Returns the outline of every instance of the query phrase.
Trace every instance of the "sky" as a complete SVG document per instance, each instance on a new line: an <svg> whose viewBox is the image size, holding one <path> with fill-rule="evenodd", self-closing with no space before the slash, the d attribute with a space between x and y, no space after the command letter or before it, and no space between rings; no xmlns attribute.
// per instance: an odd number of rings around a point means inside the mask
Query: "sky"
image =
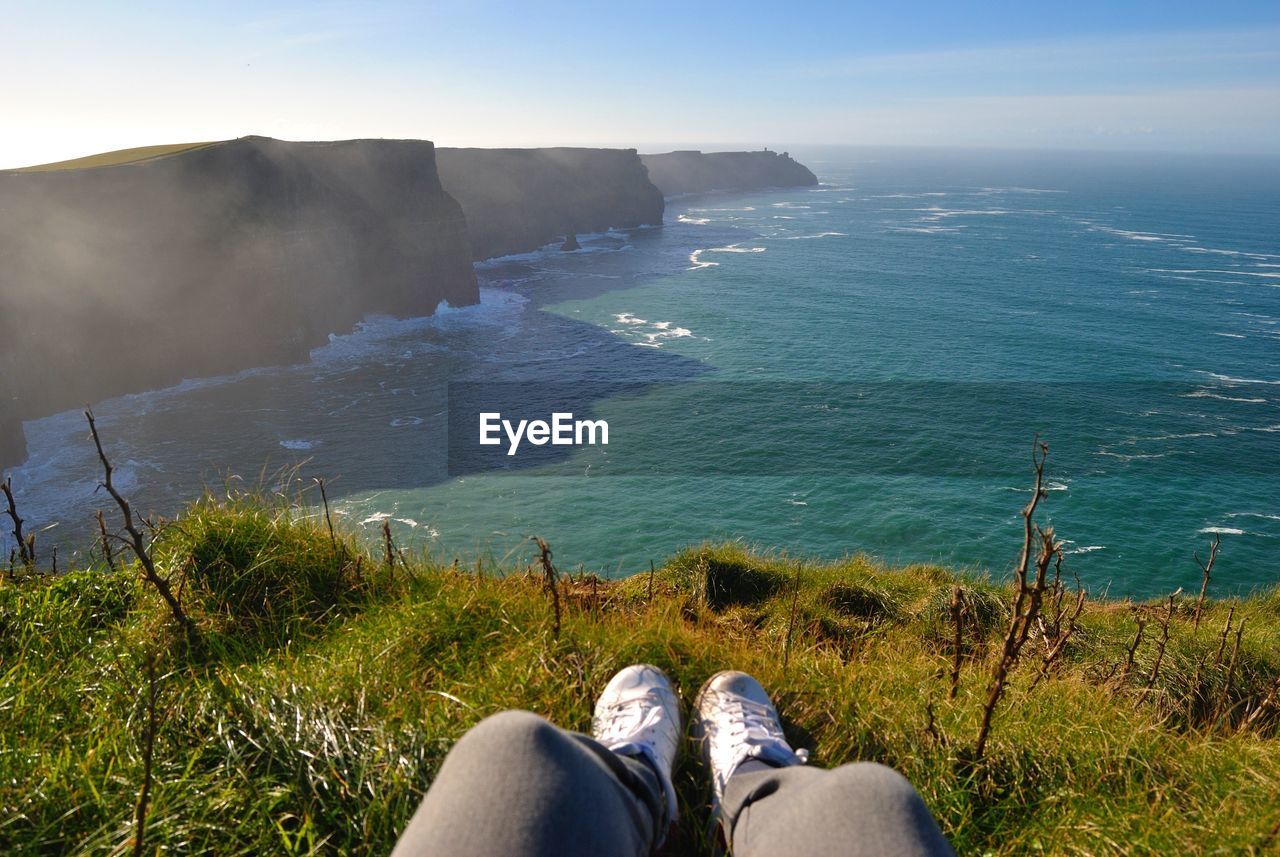
<svg viewBox="0 0 1280 857"><path fill-rule="evenodd" d="M960 0L884 0L595 3L476 0L425 2L327 2L113 3L0 1L0 169L127 147L261 134L286 139L423 138L451 146L609 145L655 150L683 145L744 147L837 144L1136 150L1280 154L1280 2L1106 0L975 2Z"/></svg>

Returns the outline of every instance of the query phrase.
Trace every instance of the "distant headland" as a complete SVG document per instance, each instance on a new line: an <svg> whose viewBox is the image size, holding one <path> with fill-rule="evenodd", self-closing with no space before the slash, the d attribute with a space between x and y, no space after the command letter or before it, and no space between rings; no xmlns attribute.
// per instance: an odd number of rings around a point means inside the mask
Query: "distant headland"
<svg viewBox="0 0 1280 857"><path fill-rule="evenodd" d="M302 361L332 333L345 333L370 312L405 317L431 315L442 303L463 307L479 301L472 261L529 251L557 242L573 248L576 234L662 223L665 196L817 184L813 173L786 155L769 151L640 155L633 149L438 149L428 140L367 140L294 143L253 136L221 142L145 147L0 173L0 399L0 469L22 462L26 451L21 422L119 395L259 366Z"/></svg>

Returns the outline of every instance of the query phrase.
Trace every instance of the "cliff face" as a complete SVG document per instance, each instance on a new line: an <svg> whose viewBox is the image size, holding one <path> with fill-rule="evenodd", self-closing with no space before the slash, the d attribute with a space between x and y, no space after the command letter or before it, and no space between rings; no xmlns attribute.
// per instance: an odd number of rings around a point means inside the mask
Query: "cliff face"
<svg viewBox="0 0 1280 857"><path fill-rule="evenodd" d="M465 213L476 259L530 251L574 233L585 233L661 223L664 208L663 195L651 182L636 150L565 148L521 149L439 149L436 154L443 188L457 199Z"/></svg>
<svg viewBox="0 0 1280 857"><path fill-rule="evenodd" d="M780 187L812 186L818 184L817 178L809 169L792 159L789 154L766 151L705 153L698 151L678 151L661 154L642 155L641 159L648 170L650 179L666 197L714 191L741 191Z"/></svg>
<svg viewBox="0 0 1280 857"><path fill-rule="evenodd" d="M331 333L347 331L366 314L429 315L442 300L454 306L477 303L478 293L462 209L440 186L431 142L355 140L335 143L289 143L263 138L243 138L148 161L99 168L0 173L0 467L16 463L22 453L21 421L124 393L157 388L188 378L301 360Z"/></svg>

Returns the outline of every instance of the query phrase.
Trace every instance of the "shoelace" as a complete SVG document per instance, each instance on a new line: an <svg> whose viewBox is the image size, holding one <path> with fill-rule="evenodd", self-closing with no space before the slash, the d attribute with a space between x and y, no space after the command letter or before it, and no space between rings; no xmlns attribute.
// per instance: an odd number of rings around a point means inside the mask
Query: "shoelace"
<svg viewBox="0 0 1280 857"><path fill-rule="evenodd" d="M621 735L632 736L661 722L664 716L661 701L657 695L651 692L643 695L612 704L596 718L595 731L603 738Z"/></svg>
<svg viewBox="0 0 1280 857"><path fill-rule="evenodd" d="M757 703L734 694L716 694L716 707L728 715L729 724L728 734L741 749L737 754L738 758L733 767L746 759L760 754L751 748L761 749L770 746L782 745L803 763L808 761L808 750L790 750L772 706ZM714 730L716 722L713 718L711 725Z"/></svg>

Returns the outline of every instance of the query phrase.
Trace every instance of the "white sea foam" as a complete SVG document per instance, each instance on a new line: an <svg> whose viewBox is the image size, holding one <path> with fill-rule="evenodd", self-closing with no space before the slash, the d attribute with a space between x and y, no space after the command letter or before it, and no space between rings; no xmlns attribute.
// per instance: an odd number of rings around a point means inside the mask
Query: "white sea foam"
<svg viewBox="0 0 1280 857"><path fill-rule="evenodd" d="M1004 194L1064 194L1068 191L1052 189L1030 188L1013 186L1011 187L984 187L977 190L980 195Z"/></svg>
<svg viewBox="0 0 1280 857"><path fill-rule="evenodd" d="M789 236L781 238L781 240L807 240L824 238L829 237L847 237L847 233L832 231L827 231L811 235Z"/></svg>
<svg viewBox="0 0 1280 857"><path fill-rule="evenodd" d="M1236 277L1240 276L1280 280L1280 272L1258 272L1238 270L1204 269L1175 269L1152 268L1143 270L1153 273L1188 274L1217 274Z"/></svg>
<svg viewBox="0 0 1280 857"><path fill-rule="evenodd" d="M617 335L630 338L634 344L649 347L661 347L663 340L692 337L692 333L688 328L682 327L671 321L649 321L625 312L614 315L616 321L630 327L611 331ZM648 329L642 329L646 325Z"/></svg>
<svg viewBox="0 0 1280 857"><path fill-rule="evenodd" d="M1202 254L1222 255L1226 256L1253 259L1269 259L1280 258L1280 255L1259 253L1217 248L1208 248L1196 246L1186 246L1179 249L1188 252ZM1260 266L1265 267L1271 267L1271 265L1267 265L1260 263L1256 263Z"/></svg>
<svg viewBox="0 0 1280 857"><path fill-rule="evenodd" d="M1197 532L1201 534L1241 535L1245 535L1246 531L1238 528L1214 526L1200 528Z"/></svg>
<svg viewBox="0 0 1280 857"><path fill-rule="evenodd" d="M699 249L690 254L689 260L692 265L692 269L696 269L717 266L721 263L702 260L702 255L706 253L763 253L768 248L762 247L742 247L738 243L730 246Z"/></svg>
<svg viewBox="0 0 1280 857"><path fill-rule="evenodd" d="M1280 521L1280 515L1262 513L1248 512L1239 512L1235 513L1228 513L1227 518L1246 517L1250 517L1266 519L1267 520Z"/></svg>
<svg viewBox="0 0 1280 857"><path fill-rule="evenodd" d="M913 227L891 226L887 227L886 231L908 233L931 234L936 234L955 233L967 227L963 225L947 226L936 225L924 227Z"/></svg>
<svg viewBox="0 0 1280 857"><path fill-rule="evenodd" d="M1180 397L1189 398L1206 398L1241 403L1265 403L1269 400L1259 397L1236 397L1226 396L1206 390L1198 390L1191 393L1184 394Z"/></svg>
<svg viewBox="0 0 1280 857"><path fill-rule="evenodd" d="M1237 339L1247 339L1246 335L1242 334L1226 332L1214 332L1213 335L1226 338Z"/></svg>
<svg viewBox="0 0 1280 857"><path fill-rule="evenodd" d="M1064 554L1072 555L1079 554L1085 554L1105 549L1106 546L1102 545L1085 545L1087 546L1074 547L1064 550Z"/></svg>
<svg viewBox="0 0 1280 857"><path fill-rule="evenodd" d="M1270 380L1236 377L1202 370L1198 370L1201 374L1205 374L1217 380L1230 384L1251 384L1274 385L1280 385L1280 380Z"/></svg>
<svg viewBox="0 0 1280 857"><path fill-rule="evenodd" d="M393 418L389 423L390 426L395 428L417 426L423 424L424 418L414 416L412 417L403 417Z"/></svg>
<svg viewBox="0 0 1280 857"><path fill-rule="evenodd" d="M311 450L320 442L296 439L290 440L281 440L278 444L282 447L289 450L300 451Z"/></svg>
<svg viewBox="0 0 1280 857"><path fill-rule="evenodd" d="M1195 236L1185 234L1149 232L1136 230L1127 230L1114 227L1088 220L1078 220L1077 222L1087 227L1092 231L1100 232L1135 241L1157 243L1184 244L1188 241L1195 240Z"/></svg>
<svg viewBox="0 0 1280 857"><path fill-rule="evenodd" d="M1124 461L1155 459L1164 458L1166 454L1162 453L1130 454L1118 453L1107 450L1100 450L1095 453L1096 455L1115 458Z"/></svg>
<svg viewBox="0 0 1280 857"><path fill-rule="evenodd" d="M679 214L676 220L681 223L696 225L705 225L711 222L711 218L699 218L684 214Z"/></svg>

